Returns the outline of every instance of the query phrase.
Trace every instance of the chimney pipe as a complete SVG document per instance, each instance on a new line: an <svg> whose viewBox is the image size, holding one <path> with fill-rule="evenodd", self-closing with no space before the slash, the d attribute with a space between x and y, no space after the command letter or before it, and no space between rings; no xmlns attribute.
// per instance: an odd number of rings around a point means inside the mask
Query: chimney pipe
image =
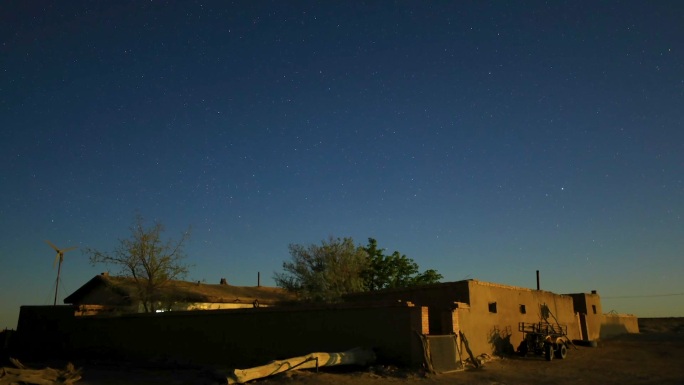
<svg viewBox="0 0 684 385"><path fill-rule="evenodd" d="M539 270L536 270L536 280L537 290L540 290L540 277Z"/></svg>
<svg viewBox="0 0 684 385"><path fill-rule="evenodd" d="M258 272L257 282L257 286L260 287L260 272Z"/></svg>

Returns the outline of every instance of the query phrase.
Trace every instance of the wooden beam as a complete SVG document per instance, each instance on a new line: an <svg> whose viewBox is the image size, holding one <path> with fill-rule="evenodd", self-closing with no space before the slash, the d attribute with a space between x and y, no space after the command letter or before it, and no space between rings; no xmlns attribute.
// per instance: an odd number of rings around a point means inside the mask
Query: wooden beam
<svg viewBox="0 0 684 385"><path fill-rule="evenodd" d="M253 380L270 376L292 370L307 369L312 369L324 366L351 365L366 365L375 361L375 354L372 349L364 348L356 348L340 353L311 353L305 356L273 361L265 365L247 369L235 369L232 373L227 376L227 384L242 384Z"/></svg>

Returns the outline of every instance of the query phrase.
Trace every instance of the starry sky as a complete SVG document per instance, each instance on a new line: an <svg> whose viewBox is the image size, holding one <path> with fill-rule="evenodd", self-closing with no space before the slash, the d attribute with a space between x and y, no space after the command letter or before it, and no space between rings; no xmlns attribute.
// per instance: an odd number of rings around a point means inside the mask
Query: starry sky
<svg viewBox="0 0 684 385"><path fill-rule="evenodd" d="M646 316L684 316L684 60L684 3L677 1L450 1L234 1L113 1L14 1L0 3L0 328L15 328L20 305L52 304L55 287L54 251L43 241L47 239L61 247L79 246L64 255L59 301L95 275L114 268L90 265L82 248L112 250L129 232L135 213L166 224L165 236L176 238L190 226L193 235L185 250L192 268L187 279L247 286L274 284L272 276L288 258L288 243L313 244L329 237L352 237L361 245L371 236L390 252L398 249L426 269L436 269L450 282L469 278L535 288L535 270L540 270L542 289L562 293L599 291L605 310Z"/></svg>

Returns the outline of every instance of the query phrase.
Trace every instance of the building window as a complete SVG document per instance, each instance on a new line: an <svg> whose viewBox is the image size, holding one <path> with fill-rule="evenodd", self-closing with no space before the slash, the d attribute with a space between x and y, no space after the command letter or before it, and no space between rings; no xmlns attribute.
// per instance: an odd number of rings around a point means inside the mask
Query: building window
<svg viewBox="0 0 684 385"><path fill-rule="evenodd" d="M488 308L489 306L489 312L492 313L497 313L497 303L495 302L490 302Z"/></svg>
<svg viewBox="0 0 684 385"><path fill-rule="evenodd" d="M595 314L597 313L596 309L596 305L592 305L592 310L594 315Z"/></svg>
<svg viewBox="0 0 684 385"><path fill-rule="evenodd" d="M520 313L522 314L526 314L526 306L523 304L521 304L520 307Z"/></svg>

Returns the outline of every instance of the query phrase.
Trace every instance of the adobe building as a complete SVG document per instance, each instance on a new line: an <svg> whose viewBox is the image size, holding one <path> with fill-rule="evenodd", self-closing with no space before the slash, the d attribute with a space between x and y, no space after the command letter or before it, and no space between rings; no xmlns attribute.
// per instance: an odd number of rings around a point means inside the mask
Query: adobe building
<svg viewBox="0 0 684 385"><path fill-rule="evenodd" d="M432 335L457 334L462 331L469 342L472 351L476 353L510 353L521 343L523 335L518 329L520 322L535 323L543 321L545 315L549 323L567 326L567 335L570 340L598 340L601 328L602 318L600 297L596 292L561 295L546 291L486 282L471 279L462 281L442 283L412 288L359 293L346 296L345 300L350 303L376 303L409 302L428 309L428 333ZM542 305L550 310L550 315L542 314Z"/></svg>
<svg viewBox="0 0 684 385"><path fill-rule="evenodd" d="M267 307L291 300L295 297L281 288L259 286L253 287L246 287L229 285L225 279L221 279L220 284L209 284L200 282L172 281L159 289L159 300L154 307L162 311L236 309L258 307ZM76 309L76 315L82 316L108 313L113 314L140 313L144 312L143 306L137 294L138 288L133 278L111 276L107 273L103 273L94 277L70 295L63 300L65 304L73 305Z"/></svg>
<svg viewBox="0 0 684 385"><path fill-rule="evenodd" d="M569 340L594 341L601 337L605 324L600 298L596 292L561 295L550 292L474 280L442 283L417 287L360 293L346 296L344 304L299 304L295 306L275 301L269 302L261 291L234 291L242 288L187 283L179 287L189 289L205 286L202 296L179 296L179 303L230 303L225 299L237 298L249 307L213 310L183 310L154 313L86 311L88 306L136 306L113 277L97 276L66 299L74 304L67 306L22 306L17 333L26 352L49 352L57 357L98 356L146 359L164 357L195 364L218 364L230 367L247 367L260 365L273 360L299 356L314 352L341 352L356 347L375 348L379 362L407 366L422 366L426 359L422 341L425 336L450 336L461 350L463 341L452 337L463 332L474 355L512 353L524 338L518 323L537 323L543 321L564 325ZM636 324L636 317L612 316L609 321L611 331L631 330L630 322ZM254 298L272 305L256 307L250 304ZM212 296L213 290L225 290L225 297Z"/></svg>

